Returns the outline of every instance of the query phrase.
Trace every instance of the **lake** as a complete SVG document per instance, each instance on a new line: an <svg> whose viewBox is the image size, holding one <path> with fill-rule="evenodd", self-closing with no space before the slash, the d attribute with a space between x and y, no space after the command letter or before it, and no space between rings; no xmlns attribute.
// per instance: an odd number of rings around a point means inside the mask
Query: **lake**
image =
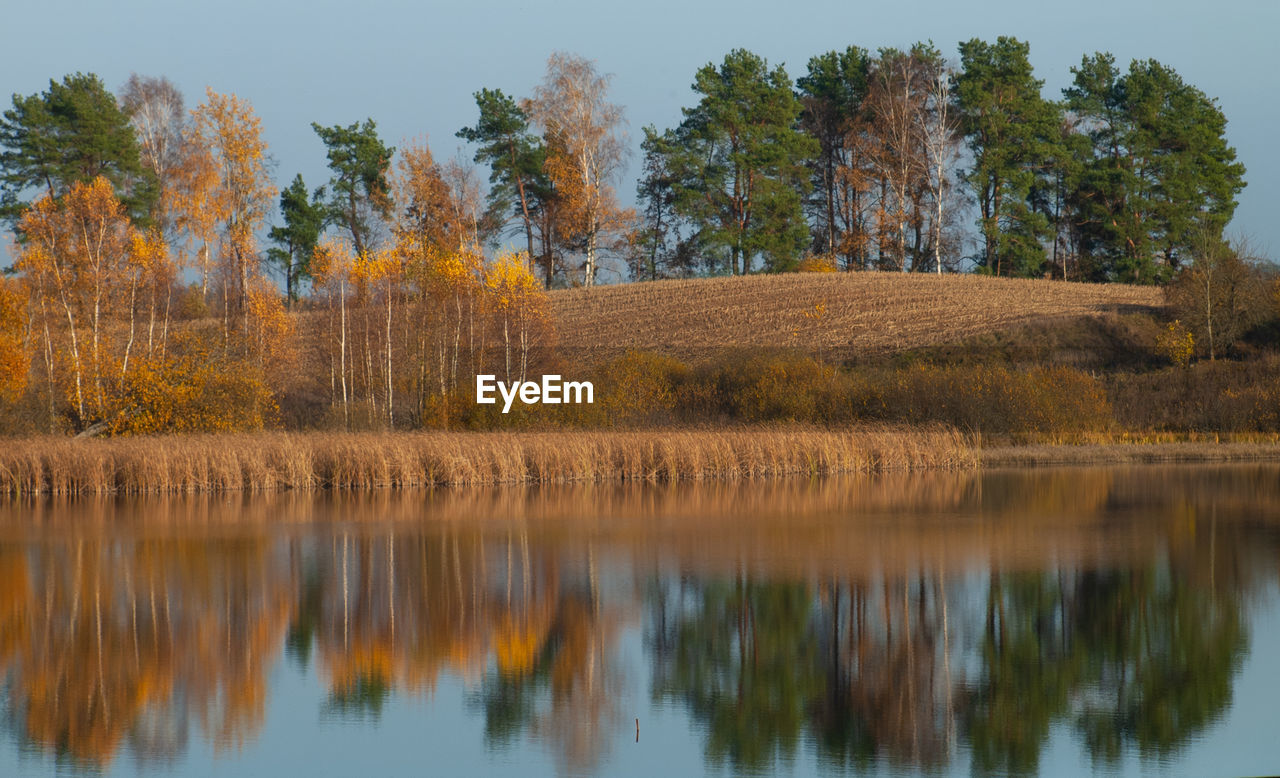
<svg viewBox="0 0 1280 778"><path fill-rule="evenodd" d="M1232 465L932 473L764 482L28 501L0 503L0 775L104 774L494 774L552 775L1081 773L1264 774L1280 770L1275 703L1280 697L1280 466Z"/></svg>

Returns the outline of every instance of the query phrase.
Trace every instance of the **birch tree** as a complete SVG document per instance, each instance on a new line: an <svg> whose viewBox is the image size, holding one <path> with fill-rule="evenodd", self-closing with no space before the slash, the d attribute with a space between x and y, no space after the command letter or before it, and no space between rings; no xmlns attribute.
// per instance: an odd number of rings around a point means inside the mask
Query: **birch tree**
<svg viewBox="0 0 1280 778"><path fill-rule="evenodd" d="M593 62L572 54L556 52L548 59L546 76L525 105L525 110L542 129L548 150L546 168L563 195L567 226L581 243L584 255L583 284L591 287L596 281L602 236L618 225L619 209L612 183L621 168L625 146L623 109L607 100L610 77L597 73Z"/></svg>
<svg viewBox="0 0 1280 778"><path fill-rule="evenodd" d="M217 185L209 194L214 208L221 217L221 246L229 283L235 286L237 310L244 314L252 274L258 272L254 263L257 258L256 233L266 218L277 191L271 181L267 166L267 147L262 135L261 124L250 103L233 95L222 95L206 88L206 100L192 114L195 135L207 150L217 172ZM229 314L224 308L224 320Z"/></svg>
<svg viewBox="0 0 1280 778"><path fill-rule="evenodd" d="M927 164L927 182L933 204L931 223L934 272L942 274L943 232L946 221L945 209L951 190L951 171L959 158L960 140L958 116L954 107L951 88L952 72L940 57L933 60L927 79L927 109L921 116L921 133Z"/></svg>
<svg viewBox="0 0 1280 778"><path fill-rule="evenodd" d="M133 73L123 87L120 97L121 108L128 116L138 141L142 163L155 177L156 191L150 214L153 225L159 229L167 241L172 240L173 219L170 213L172 202L173 172L180 166L183 152L185 115L183 94L168 78L143 76Z"/></svg>

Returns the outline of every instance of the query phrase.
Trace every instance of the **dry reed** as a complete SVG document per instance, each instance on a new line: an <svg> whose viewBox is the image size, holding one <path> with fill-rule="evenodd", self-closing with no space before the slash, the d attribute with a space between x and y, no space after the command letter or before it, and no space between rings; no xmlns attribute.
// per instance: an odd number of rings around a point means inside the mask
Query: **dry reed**
<svg viewBox="0 0 1280 778"><path fill-rule="evenodd" d="M92 440L41 438L11 441L0 454L0 493L12 496L37 495L116 494L400 488L458 485L587 482L659 482L685 480L762 478L785 475L974 468L978 462L975 439L947 427L916 428L869 427L846 430L767 428L602 432L450 433L280 433L145 437Z"/></svg>

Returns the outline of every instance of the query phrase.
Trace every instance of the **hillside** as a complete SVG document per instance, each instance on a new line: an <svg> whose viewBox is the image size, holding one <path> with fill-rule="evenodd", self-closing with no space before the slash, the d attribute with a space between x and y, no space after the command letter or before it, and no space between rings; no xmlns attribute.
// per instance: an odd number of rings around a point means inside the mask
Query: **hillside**
<svg viewBox="0 0 1280 778"><path fill-rule="evenodd" d="M651 350L692 360L718 349L740 347L794 347L839 360L951 343L1037 321L1157 310L1164 302L1159 288L972 276L862 272L826 274L795 274L649 282L551 292L552 311L562 349L591 364L631 349Z"/></svg>

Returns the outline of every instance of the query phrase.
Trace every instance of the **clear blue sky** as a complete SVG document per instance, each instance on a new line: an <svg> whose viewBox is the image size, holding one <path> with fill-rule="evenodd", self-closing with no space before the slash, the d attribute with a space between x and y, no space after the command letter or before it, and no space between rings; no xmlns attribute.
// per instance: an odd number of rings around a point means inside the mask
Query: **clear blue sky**
<svg viewBox="0 0 1280 778"><path fill-rule="evenodd" d="M189 7L180 2L43 2L10 3L0 15L0 99L42 91L51 79L76 71L95 72L117 90L131 73L168 76L185 93L189 109L203 100L204 86L248 98L261 116L280 184L301 172L312 187L327 179L323 149L309 123L346 124L372 116L387 143L426 136L438 160L448 158L464 145L453 134L476 119L472 92L490 86L523 97L540 78L549 52L566 50L596 60L599 70L614 75L612 99L625 107L635 149L642 125L673 126L691 100L693 71L738 46L750 49L799 77L811 55L853 44L873 49L931 39L952 59L959 40L1012 35L1031 43L1032 61L1049 97L1057 98L1084 53L1110 50L1122 65L1135 57L1161 60L1220 103L1229 121L1228 138L1249 171L1231 233L1250 236L1272 258L1280 257L1280 148L1270 139L1280 122L1280 82L1271 52L1280 26L1280 3L1275 0L1081 0L1051 3L1009 0L963 4L948 0L769 2L588 2L584 0L492 1L458 4L429 2L218 2ZM634 199L635 155L618 188L624 203Z"/></svg>

